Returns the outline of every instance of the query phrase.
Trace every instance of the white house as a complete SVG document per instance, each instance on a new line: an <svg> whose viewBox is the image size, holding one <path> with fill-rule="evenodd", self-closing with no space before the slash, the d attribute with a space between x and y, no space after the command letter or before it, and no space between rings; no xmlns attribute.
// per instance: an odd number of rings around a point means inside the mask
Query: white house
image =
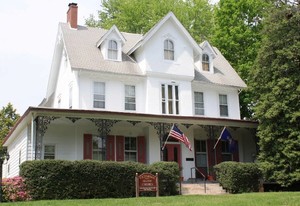
<svg viewBox="0 0 300 206"><path fill-rule="evenodd" d="M39 107L29 107L5 139L4 144L11 158L3 164L3 177L12 177L19 174L19 165L26 160L50 159L73 160L89 159L119 161L137 161L149 164L159 161L176 161L182 168L182 176L186 179L191 178L191 168L196 167L205 174L209 174L213 165L228 160L251 162L256 152L255 134L257 123L240 119L239 92L247 86L218 50L206 41L199 45L182 25L171 11L144 35L121 32L115 25L108 30L77 25L77 4L71 2L67 15L68 23L59 23L57 37L49 79L46 98ZM189 139L193 148L192 152L178 141L169 139L163 152L161 148L173 124L176 124ZM214 151L213 147L224 126L228 128L233 138L238 144L238 148L233 154L229 150L229 143L225 141L220 142Z"/></svg>

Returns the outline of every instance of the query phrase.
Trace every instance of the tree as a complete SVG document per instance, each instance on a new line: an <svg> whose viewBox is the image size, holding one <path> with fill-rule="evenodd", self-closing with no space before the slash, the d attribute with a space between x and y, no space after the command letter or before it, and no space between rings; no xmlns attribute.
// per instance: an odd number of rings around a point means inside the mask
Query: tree
<svg viewBox="0 0 300 206"><path fill-rule="evenodd" d="M253 77L251 81L251 90L253 91L254 97L257 101L254 110L255 116L259 121L258 131L260 151L259 156L259 160L264 167L266 178L270 181L275 181L279 183L283 186L287 186L300 181L300 9L298 5L282 4L270 12L270 17L266 19L263 32L264 38L262 42L254 68L251 74Z"/></svg>
<svg viewBox="0 0 300 206"><path fill-rule="evenodd" d="M96 20L92 15L86 21L86 25L94 27L100 27L105 29L109 29L114 25L116 25L120 31L135 33L145 33L151 29L154 25L170 11L172 11L194 38L199 42L210 38L213 28L213 18L212 7L208 2L208 0L103 0L102 4L102 8L99 12L99 20Z"/></svg>
<svg viewBox="0 0 300 206"><path fill-rule="evenodd" d="M6 107L2 107L2 110L0 110L0 144L1 146L5 137L6 137L10 130L14 125L18 119L19 119L20 115L16 113L16 109L14 109L12 104L10 103L8 103Z"/></svg>
<svg viewBox="0 0 300 206"><path fill-rule="evenodd" d="M216 6L214 11L215 29L212 39L213 45L219 48L222 53L235 69L244 81L249 85L249 72L252 68L257 55L257 51L260 45L261 37L260 32L262 28L262 23L266 13L265 10L271 5L264 0L220 0L219 4ZM253 113L252 110L252 102L253 100L252 95L249 91L245 90L240 94L241 114L242 117L251 118Z"/></svg>

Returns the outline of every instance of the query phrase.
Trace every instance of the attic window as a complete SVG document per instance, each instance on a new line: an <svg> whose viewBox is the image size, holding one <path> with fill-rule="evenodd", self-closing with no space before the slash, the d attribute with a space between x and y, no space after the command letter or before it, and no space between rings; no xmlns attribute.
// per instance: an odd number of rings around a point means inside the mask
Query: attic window
<svg viewBox="0 0 300 206"><path fill-rule="evenodd" d="M108 59L115 60L117 60L118 56L118 46L116 41L112 40L109 41L108 50Z"/></svg>
<svg viewBox="0 0 300 206"><path fill-rule="evenodd" d="M209 71L210 70L210 66L209 63L210 65L209 55L207 54L203 54L202 57L202 70L205 71Z"/></svg>
<svg viewBox="0 0 300 206"><path fill-rule="evenodd" d="M174 60L174 43L170 40L168 39L164 41L164 59L169 60Z"/></svg>

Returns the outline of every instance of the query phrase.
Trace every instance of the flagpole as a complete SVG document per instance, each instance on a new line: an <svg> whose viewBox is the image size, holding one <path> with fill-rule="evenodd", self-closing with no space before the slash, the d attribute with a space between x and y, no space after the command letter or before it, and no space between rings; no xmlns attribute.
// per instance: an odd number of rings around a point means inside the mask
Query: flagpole
<svg viewBox="0 0 300 206"><path fill-rule="evenodd" d="M213 148L214 149L215 149L220 140L223 133L226 127L225 125L221 133L220 134L220 135L216 143Z"/></svg>
<svg viewBox="0 0 300 206"><path fill-rule="evenodd" d="M170 135L170 132L169 133L165 142L164 143L163 148L162 146L161 150L164 150L165 147ZM174 125L173 123L173 125L170 131L171 131L173 129Z"/></svg>

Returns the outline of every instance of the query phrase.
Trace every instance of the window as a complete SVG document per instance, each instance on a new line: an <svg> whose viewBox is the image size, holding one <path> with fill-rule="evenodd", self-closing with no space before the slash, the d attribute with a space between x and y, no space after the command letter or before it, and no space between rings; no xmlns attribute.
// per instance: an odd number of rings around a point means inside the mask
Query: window
<svg viewBox="0 0 300 206"><path fill-rule="evenodd" d="M93 136L92 138L93 146L93 155L92 159L95 160L99 160L103 161L106 160L106 139L102 137L97 136Z"/></svg>
<svg viewBox="0 0 300 206"><path fill-rule="evenodd" d="M161 85L162 101L162 113L165 114L179 114L179 103L178 86L176 85L169 85L163 84Z"/></svg>
<svg viewBox="0 0 300 206"><path fill-rule="evenodd" d="M207 158L206 141L204 140L196 140L195 143L196 159L196 167L202 167L206 168L207 166Z"/></svg>
<svg viewBox="0 0 300 206"><path fill-rule="evenodd" d="M117 60L118 54L118 46L116 41L112 40L109 41L108 50L108 59L115 60Z"/></svg>
<svg viewBox="0 0 300 206"><path fill-rule="evenodd" d="M129 85L125 85L125 110L136 110L136 106L135 91L135 86Z"/></svg>
<svg viewBox="0 0 300 206"><path fill-rule="evenodd" d="M44 148L44 159L55 159L55 145L45 145Z"/></svg>
<svg viewBox="0 0 300 206"><path fill-rule="evenodd" d="M203 54L202 57L202 67L203 71L209 71L210 69L210 64L209 55L207 54Z"/></svg>
<svg viewBox="0 0 300 206"><path fill-rule="evenodd" d="M94 108L105 108L105 83L101 82L94 82L94 89L93 104Z"/></svg>
<svg viewBox="0 0 300 206"><path fill-rule="evenodd" d="M168 39L164 41L164 59L169 60L174 60L174 45L172 41Z"/></svg>
<svg viewBox="0 0 300 206"><path fill-rule="evenodd" d="M132 161L136 162L137 160L137 142L136 137L125 137L125 161Z"/></svg>
<svg viewBox="0 0 300 206"><path fill-rule="evenodd" d="M229 148L229 141L222 141L224 140L221 141L222 145L222 152L221 150L222 154L222 161L232 161L232 155Z"/></svg>
<svg viewBox="0 0 300 206"><path fill-rule="evenodd" d="M195 114L198 115L204 115L204 102L203 93L201 92L194 92L194 98L195 110Z"/></svg>
<svg viewBox="0 0 300 206"><path fill-rule="evenodd" d="M220 94L219 97L219 102L220 112L220 116L224 116L227 117L228 115L228 108L227 99L227 95Z"/></svg>

